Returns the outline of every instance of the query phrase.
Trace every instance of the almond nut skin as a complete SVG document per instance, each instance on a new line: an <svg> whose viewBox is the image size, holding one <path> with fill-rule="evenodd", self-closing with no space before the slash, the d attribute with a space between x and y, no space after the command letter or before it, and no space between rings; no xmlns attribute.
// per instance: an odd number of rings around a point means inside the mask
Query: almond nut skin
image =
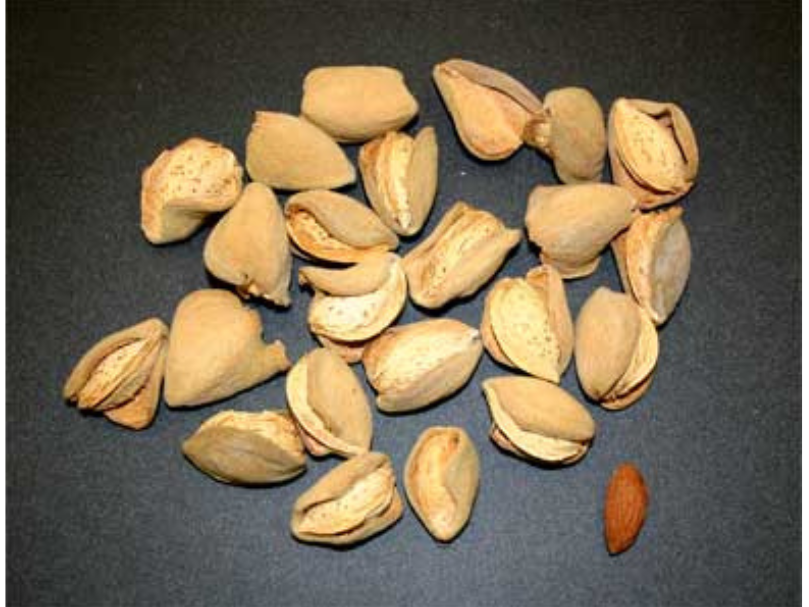
<svg viewBox="0 0 809 607"><path fill-rule="evenodd" d="M633 464L623 463L615 469L607 487L604 508L604 531L607 550L613 555L626 551L634 544L642 528L646 518L649 500L648 489L640 472Z"/></svg>

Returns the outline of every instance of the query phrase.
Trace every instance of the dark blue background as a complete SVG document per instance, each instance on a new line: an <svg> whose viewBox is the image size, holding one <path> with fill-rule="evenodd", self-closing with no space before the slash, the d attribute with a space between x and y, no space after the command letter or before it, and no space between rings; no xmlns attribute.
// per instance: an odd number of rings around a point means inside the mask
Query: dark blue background
<svg viewBox="0 0 809 607"><path fill-rule="evenodd" d="M7 593L11 605L773 605L798 604L800 547L799 7L795 2L360 2L10 2L8 14L7 389ZM456 198L493 210L511 226L522 226L525 201L532 186L555 181L549 162L525 149L505 163L481 164L463 152L429 76L433 64L454 55L504 68L541 94L557 86L584 85L607 107L617 95L676 101L688 112L697 134L703 159L697 188L683 201L694 250L692 278L679 310L661 334L661 359L652 390L637 406L618 414L590 406L600 430L588 458L566 470L544 470L500 453L487 438L489 419L479 380L506 372L485 356L472 382L454 399L420 414L396 418L374 412L376 448L390 454L399 473L418 433L432 424L458 424L468 429L482 456L482 488L469 528L452 545L436 545L409 509L396 528L354 550L342 552L295 543L287 527L293 500L337 461L312 462L305 477L279 488L248 490L216 484L184 462L178 446L204 419L223 408L254 410L285 405L283 376L220 405L181 413L162 408L153 427L143 433L130 433L100 419L85 418L60 400L61 385L78 357L100 337L154 314L169 322L180 297L209 284L200 257L208 229L183 244L155 249L139 232L139 173L160 151L194 134L221 141L243 158L244 141L256 108L298 112L302 76L318 65L373 63L399 67L422 106L417 125L435 125L441 146L440 193L425 235ZM632 459L644 471L652 494L649 520L635 549L610 559L603 546L600 516L604 485L614 465ZM267 338L282 337L296 358L315 345L303 323L310 294L294 287L291 311L262 310ZM609 254L595 276L568 284L573 314L597 285L619 286ZM536 251L524 241L498 276L521 275L536 263ZM453 305L446 314L478 325L483 292L475 300ZM572 366L561 384L581 398ZM423 316L409 306L402 323Z"/></svg>

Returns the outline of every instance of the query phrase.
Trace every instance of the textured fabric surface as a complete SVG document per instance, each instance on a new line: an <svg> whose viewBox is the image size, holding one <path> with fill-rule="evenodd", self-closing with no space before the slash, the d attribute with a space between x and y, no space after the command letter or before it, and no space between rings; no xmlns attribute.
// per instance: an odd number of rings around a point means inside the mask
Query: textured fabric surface
<svg viewBox="0 0 809 607"><path fill-rule="evenodd" d="M8 15L7 330L7 590L9 605L793 605L799 603L800 505L799 9L796 2L361 2L211 2L121 3L11 2ZM618 414L588 405L598 424L598 437L588 457L569 469L544 470L499 452L487 438L489 418L479 381L505 372L486 355L470 384L446 403L414 415L393 418L374 411L375 447L390 454L399 475L415 438L430 424L457 424L466 428L481 454L482 486L470 525L452 545L435 544L409 509L397 527L353 550L341 551L298 544L287 530L294 499L338 461L311 461L306 475L279 488L245 490L218 484L195 470L180 454L180 442L211 414L226 408L254 410L285 405L283 376L211 408L174 412L162 407L152 428L131 433L98 418L85 418L60 400L61 385L77 359L101 336L155 314L169 322L180 297L210 284L200 259L208 227L184 244L155 248L139 232L140 172L161 150L195 134L225 143L243 160L245 138L256 108L298 112L302 78L311 67L332 64L385 64L400 67L422 108L416 125L435 125L441 149L439 197L423 237L457 198L493 211L511 226L521 227L528 191L538 183L555 183L551 165L527 148L506 162L482 164L463 151L429 75L432 65L455 55L503 68L541 93L562 85L587 85L606 109L617 95L676 101L687 111L699 138L702 162L697 188L683 201L695 256L690 283L676 315L662 332L660 362L652 389L637 406ZM636 547L612 559L604 548L600 517L604 488L613 467L630 459L644 471L652 497L649 519ZM283 338L295 359L315 345L304 324L310 294L293 285L293 307L284 313L260 306L267 338ZM608 253L595 276L567 284L574 315L597 285L620 286ZM536 250L524 240L497 276L519 276L536 264ZM485 289L475 299L450 306L445 315L478 325ZM572 366L561 384L582 399ZM401 323L425 316L408 305ZM345 191L362 198L360 185Z"/></svg>

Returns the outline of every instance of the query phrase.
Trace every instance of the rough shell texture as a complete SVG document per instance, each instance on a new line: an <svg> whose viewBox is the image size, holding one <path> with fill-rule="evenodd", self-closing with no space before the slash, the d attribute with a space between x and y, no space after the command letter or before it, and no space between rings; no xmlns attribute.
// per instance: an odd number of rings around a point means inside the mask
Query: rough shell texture
<svg viewBox="0 0 809 607"><path fill-rule="evenodd" d="M601 287L590 296L580 311L576 324L576 342L575 349L577 373L583 389L590 398L611 409L624 408L637 400L648 387L647 383L656 365L658 353L658 340L656 331L651 321L630 296Z"/></svg>
<svg viewBox="0 0 809 607"><path fill-rule="evenodd" d="M288 234L297 248L312 258L342 263L353 263L361 261L368 256L395 249L399 243L396 234L389 229L370 208L354 199L345 195L325 190L313 190L296 194L288 199L285 208Z"/></svg>
<svg viewBox="0 0 809 607"><path fill-rule="evenodd" d="M560 274L553 266L543 265L530 270L525 277L526 281L540 293L546 304L550 322L560 350L558 366L560 377L567 368L573 353L575 337L573 321L567 299L565 286Z"/></svg>
<svg viewBox="0 0 809 607"><path fill-rule="evenodd" d="M634 465L625 463L617 467L613 473L606 490L604 509L604 530L605 540L609 553L614 555L625 551L633 545L640 533L646 518L649 500L649 493L642 475Z"/></svg>
<svg viewBox="0 0 809 607"><path fill-rule="evenodd" d="M493 420L492 438L500 447L525 459L554 464L571 464L581 459L587 452L595 433L595 423L586 408L566 392L554 384L534 378L512 376L486 379L483 383L483 388Z"/></svg>
<svg viewBox="0 0 809 607"><path fill-rule="evenodd" d="M552 322L548 303L543 292L535 288L524 279L514 278L504 278L497 282L487 296L485 304L481 330L484 345L496 360L506 365L519 368L537 377L558 383L562 370L560 366L563 356L555 326Z"/></svg>
<svg viewBox="0 0 809 607"><path fill-rule="evenodd" d="M315 337L321 345L332 350L340 356L346 363L352 364L360 362L365 348L371 340L360 342L342 342L330 339L322 335L315 334Z"/></svg>
<svg viewBox="0 0 809 607"><path fill-rule="evenodd" d="M681 218L683 212L681 207L675 206L662 210L644 214L635 219L628 230L623 233L613 241L612 248L621 276L624 290L632 295L656 325L663 325L675 309L685 289L690 271L691 257L690 241L687 229Z"/></svg>
<svg viewBox="0 0 809 607"><path fill-rule="evenodd" d="M376 336L395 321L404 307L407 297L407 284L400 258L393 253L372 256L350 268L341 270L307 267L300 269L300 283L312 285L316 292L309 309L308 322L313 333L341 343L364 342Z"/></svg>
<svg viewBox="0 0 809 607"><path fill-rule="evenodd" d="M541 248L542 262L555 266L563 278L575 278L588 275L596 269L601 251L608 245L613 238L630 224L636 215L636 201L625 189L607 184L579 184L559 186L538 186L530 193L526 215L526 223L530 240Z"/></svg>
<svg viewBox="0 0 809 607"><path fill-rule="evenodd" d="M63 389L63 398L75 403L80 410L102 411L109 420L132 429L141 429L150 425L157 411L164 368L168 329L159 318L150 318L138 324L109 335L94 345L80 360L70 374Z"/></svg>
<svg viewBox="0 0 809 607"><path fill-rule="evenodd" d="M290 367L283 345L279 340L267 345L262 341L262 324L258 312L245 307L236 296L227 291L216 289L203 289L191 293L181 300L176 309L169 340L164 397L168 405L174 407L196 406L220 400L264 381Z"/></svg>
<svg viewBox="0 0 809 607"><path fill-rule="evenodd" d="M182 445L183 454L202 472L221 482L243 485L258 485L282 482L305 472L306 464L303 445L294 424L288 414L282 411L244 412L227 410L218 413L205 421Z"/></svg>
<svg viewBox="0 0 809 607"><path fill-rule="evenodd" d="M320 348L310 352L298 361L288 375L286 389L289 408L301 430L309 439L307 446L314 456L332 453L347 457L369 451L372 438L372 421L369 403L357 377L344 361L332 350Z"/></svg>
<svg viewBox="0 0 809 607"><path fill-rule="evenodd" d="M643 209L649 209L672 202L682 197L693 187L698 172L699 154L695 135L686 114L675 104L636 99L619 98L614 103L610 113L608 127L608 142L612 172L615 183L625 188L635 196Z"/></svg>
<svg viewBox="0 0 809 607"><path fill-rule="evenodd" d="M452 59L435 66L433 70L434 81L450 113L459 137L464 146L470 153L483 160L500 160L508 157L521 147L524 130L532 115L542 111L541 101L522 84L510 76L495 69L466 60Z"/></svg>
<svg viewBox="0 0 809 607"><path fill-rule="evenodd" d="M433 127L423 128L414 139L405 133L390 132L368 143L361 148L358 162L362 176L364 188L371 205L386 225L399 235L412 236L421 230L432 208L437 188L438 166L438 148Z"/></svg>
<svg viewBox="0 0 809 607"><path fill-rule="evenodd" d="M253 182L246 187L236 204L219 222L211 232L204 249L204 261L207 268L214 276L235 286L240 295L261 297L280 306L290 305L289 287L291 270L291 254L287 238L284 215L272 191L261 183Z"/></svg>
<svg viewBox="0 0 809 607"><path fill-rule="evenodd" d="M528 144L536 146L553 159L556 172L562 182L567 184L600 181L607 149L607 139L604 115L598 102L587 89L576 87L568 87L548 92L543 102L543 111L532 119L526 127L525 139Z"/></svg>
<svg viewBox="0 0 809 607"><path fill-rule="evenodd" d="M418 103L408 89L401 71L389 67L379 66L337 66L317 68L309 72L304 80L301 113L304 118L317 125L338 141L354 143L367 141L388 131L399 129L410 121L418 112Z"/></svg>
<svg viewBox="0 0 809 607"><path fill-rule="evenodd" d="M420 435L407 460L404 473L404 482L408 499L414 511L432 536L441 541L450 541L458 535L468 522L479 489L480 468L477 450L465 430L458 427L430 427Z"/></svg>
<svg viewBox="0 0 809 607"><path fill-rule="evenodd" d="M521 237L519 230L509 229L493 214L459 201L450 208L430 235L404 257L404 268L407 275L411 298L417 305L427 308L439 308L452 300L472 295L486 283L502 265L508 252L518 244Z"/></svg>
<svg viewBox="0 0 809 607"><path fill-rule="evenodd" d="M432 404L455 392L467 383L478 363L483 352L478 330L452 319L442 318L389 328L365 348L362 360L368 380L378 393L377 404L382 411L396 413L415 410Z"/></svg>
<svg viewBox="0 0 809 607"><path fill-rule="evenodd" d="M287 114L272 112L256 112L255 119L246 142L246 165L251 178L270 187L286 190L331 189L354 183L356 179L355 169L337 143L318 127L303 119Z"/></svg>
<svg viewBox="0 0 809 607"><path fill-rule="evenodd" d="M290 525L292 533L299 541L338 545L348 545L364 540L387 529L400 519L403 511L403 503L396 486L395 472L387 455L375 452L370 452L352 458L329 471L297 499L294 506Z"/></svg>
<svg viewBox="0 0 809 607"><path fill-rule="evenodd" d="M162 244L182 240L194 233L203 223L207 215L227 210L235 203L242 189L243 171L232 151L218 144L199 138L191 138L172 149L164 151L142 174L141 204L141 228L147 240L154 244Z"/></svg>
<svg viewBox="0 0 809 607"><path fill-rule="evenodd" d="M564 391L552 384L531 378L521 377L505 377L486 380L483 386L492 416L493 424L490 436L498 446L525 459L552 464L571 464L581 459L587 452L595 430L594 423L586 410Z"/></svg>

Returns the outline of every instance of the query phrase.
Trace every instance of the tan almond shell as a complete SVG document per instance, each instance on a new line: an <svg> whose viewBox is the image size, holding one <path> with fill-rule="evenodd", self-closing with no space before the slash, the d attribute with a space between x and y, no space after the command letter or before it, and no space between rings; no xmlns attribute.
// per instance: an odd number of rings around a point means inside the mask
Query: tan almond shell
<svg viewBox="0 0 809 607"><path fill-rule="evenodd" d="M259 111L255 113L255 118L246 143L246 167L251 178L272 188L287 190L331 189L354 183L356 179L355 169L344 152L336 142L317 126L301 118L284 113Z"/></svg>
<svg viewBox="0 0 809 607"><path fill-rule="evenodd" d="M373 339L361 342L340 342L318 334L313 335L322 346L330 349L339 355L343 360L349 364L353 364L361 362L362 356L366 347Z"/></svg>
<svg viewBox="0 0 809 607"><path fill-rule="evenodd" d="M431 234L404 257L404 267L408 282L411 299L419 306L432 309L439 308L451 301L471 295L483 286L497 271L503 263L508 252L520 242L520 230L508 229L495 215L459 200L449 209Z"/></svg>
<svg viewBox="0 0 809 607"><path fill-rule="evenodd" d="M317 125L339 142L356 143L367 141L388 131L396 130L407 124L418 112L418 103L407 87L403 75L399 70L383 66L331 66L314 68L304 78L301 113L304 118Z"/></svg>
<svg viewBox="0 0 809 607"><path fill-rule="evenodd" d="M600 402L612 391L630 367L640 338L642 317L638 314L639 308L632 298L626 294L613 292L603 286L590 295L582 307L576 322L576 338L575 347L576 367L579 380L585 392L591 399Z"/></svg>
<svg viewBox="0 0 809 607"><path fill-rule="evenodd" d="M381 410L390 414L416 410L434 403L457 391L467 383L479 362L483 348L477 330L457 320L446 318L439 318L389 328L365 348L362 360L368 381L378 393L377 406Z"/></svg>
<svg viewBox="0 0 809 607"><path fill-rule="evenodd" d="M238 297L227 291L219 289L202 289L191 293L180 301L175 312L169 341L164 392L164 397L169 407L190 407L218 401L263 382L273 376L290 368L283 343L279 340L267 345L262 339L262 327L260 315L257 311L244 306Z"/></svg>
<svg viewBox="0 0 809 607"><path fill-rule="evenodd" d="M168 329L159 318L151 318L116 332L100 340L85 353L73 369L63 388L63 397L83 410L110 411L116 408L128 407L126 414L118 416L121 424L134 429L140 429L150 424L158 407L160 385L163 375L163 354L166 348ZM131 347L136 344L141 344L136 350Z"/></svg>
<svg viewBox="0 0 809 607"><path fill-rule="evenodd" d="M563 183L570 184L600 181L607 150L607 138L604 114L598 102L588 90L580 87L569 87L550 91L543 100L543 111L535 116L526 127L526 142L539 148L553 160L557 175Z"/></svg>
<svg viewBox="0 0 809 607"><path fill-rule="evenodd" d="M389 132L365 144L360 150L358 161L366 194L372 207L387 226L399 235L412 236L421 230L432 208L437 190L438 168L438 148L434 129L426 126L413 139L405 133Z"/></svg>
<svg viewBox="0 0 809 607"><path fill-rule="evenodd" d="M403 511L403 502L396 487L394 470L387 455L376 452L369 452L352 458L329 471L299 497L294 504L290 525L293 536L300 541L335 545L346 545L356 543L379 533L396 523L401 518ZM338 502L341 497L345 497L356 484L377 471L384 471L387 480L384 489L390 498L382 507L381 512L374 509L368 510L370 505L362 501L356 504L356 500L370 499L369 492L362 492L350 496L351 501L345 504L343 510L347 516L354 507L354 519L362 517L360 522L348 529L333 533L315 533L303 529L308 512L318 506Z"/></svg>
<svg viewBox="0 0 809 607"><path fill-rule="evenodd" d="M557 270L551 265L543 265L530 270L525 277L527 282L541 293L546 303L550 322L560 350L558 365L558 370L560 377L567 368L572 357L575 340L575 335L573 321L568 303L563 279Z"/></svg>
<svg viewBox="0 0 809 607"><path fill-rule="evenodd" d="M522 459L533 462L539 462L546 465L555 465L564 466L571 465L581 460L589 452L590 443L582 443L560 439L555 439L521 430L513 421L506 417L502 422L509 428L509 432L519 444L513 441L493 422L490 428L489 437L499 448Z"/></svg>
<svg viewBox="0 0 809 607"><path fill-rule="evenodd" d="M335 296L344 297L370 294L379 289L388 281L393 267L401 262L397 254L384 252L374 255L370 255L356 264L347 268L327 268L316 266L305 266L300 269L298 274L299 284L312 287L313 290Z"/></svg>
<svg viewBox="0 0 809 607"><path fill-rule="evenodd" d="M257 181L246 186L240 198L212 230L204 247L204 260L206 268L216 277L235 286L238 293L243 297L254 296L263 298L277 305L286 307L291 303L289 289L292 262L283 213L272 190Z"/></svg>
<svg viewBox="0 0 809 607"><path fill-rule="evenodd" d="M510 376L491 378L483 381L483 388L496 430L491 436L499 445L525 458L552 463L572 463L579 460L587 450L595 434L595 423L586 408L561 388L552 383L531 377Z"/></svg>
<svg viewBox="0 0 809 607"><path fill-rule="evenodd" d="M302 443L290 416L284 411L241 412L228 410L220 412L206 420L182 445L183 454L200 470L220 482L241 485L261 485L282 482L300 475L306 468L306 461Z"/></svg>
<svg viewBox="0 0 809 607"><path fill-rule="evenodd" d="M542 249L542 262L555 266L563 278L580 277L595 270L600 253L614 237L628 226L637 214L635 200L625 189L609 184L579 184L558 186L538 186L530 194L525 218L529 239Z"/></svg>
<svg viewBox="0 0 809 607"><path fill-rule="evenodd" d="M478 453L473 443L463 428L432 426L421 433L408 457L404 472L404 483L408 500L420 520L435 539L446 542L453 540L468 523L478 492L480 481L480 467Z"/></svg>
<svg viewBox="0 0 809 607"><path fill-rule="evenodd" d="M627 189L637 198L641 207L646 210L675 201L685 195L694 186L699 164L699 155L695 135L688 119L683 110L673 103L661 103L647 100L618 98L613 104L608 121L608 145L614 182Z"/></svg>
<svg viewBox="0 0 809 607"><path fill-rule="evenodd" d="M636 402L647 390L650 385L650 381L657 363L659 352L659 342L656 328L646 313L638 307L637 312L640 317L640 329L638 337L638 342L627 370L610 392L604 398L602 402L606 408L616 410L625 408Z"/></svg>
<svg viewBox="0 0 809 607"><path fill-rule="evenodd" d="M196 231L210 214L225 211L235 203L242 190L243 170L232 151L220 145L195 136L183 142L174 148L163 151L151 165L143 171L141 182L141 228L146 238L153 244L163 244L186 239Z"/></svg>
<svg viewBox="0 0 809 607"><path fill-rule="evenodd" d="M433 70L433 79L452 118L458 135L465 148L476 157L485 160L500 160L509 157L523 145L522 134L532 114L541 111L541 103L526 87L510 76L498 70L465 60L451 59L435 66Z"/></svg>
<svg viewBox="0 0 809 607"><path fill-rule="evenodd" d="M372 439L372 420L369 404L358 379L346 362L334 352L326 348L318 348L308 353L297 362L288 375L286 386L288 406L303 434L314 440L323 449L307 449L317 456L329 453L335 453L343 457L349 457L369 451Z"/></svg>
<svg viewBox="0 0 809 607"><path fill-rule="evenodd" d="M387 254L387 277L372 292L360 292L355 295L334 296L319 289L310 304L308 314L308 322L312 332L340 342L363 342L373 338L394 322L404 308L407 298L407 283L403 268L399 257L394 254ZM361 287L366 287L368 284L359 284L361 279L354 280L364 263L345 270L333 270L330 279L334 279L338 273L351 273L340 290L344 292L352 282ZM322 270L319 276L323 277L328 270ZM376 264L376 258L371 258L370 264ZM370 273L375 274L377 269L371 268Z"/></svg>
<svg viewBox="0 0 809 607"><path fill-rule="evenodd" d="M491 322L491 309L492 297L496 288L491 288L484 299L484 306L480 328L481 339L485 349L494 360L505 366L513 368L516 366L507 356L502 350L494 333Z"/></svg>
<svg viewBox="0 0 809 607"><path fill-rule="evenodd" d="M496 283L490 294L489 317L492 331L500 350L514 366L532 375L555 383L559 381L559 364L561 353L550 317L547 305L539 291L520 278L504 278Z"/></svg>
<svg viewBox="0 0 809 607"><path fill-rule="evenodd" d="M613 252L620 269L625 291L634 295L635 299L656 325L663 325L674 310L685 289L690 271L691 257L691 248L687 229L681 218L683 213L682 207L673 206L662 210L643 214L636 219L617 244L613 242Z"/></svg>
<svg viewBox="0 0 809 607"><path fill-rule="evenodd" d="M288 199L285 206L288 235L294 245L312 258L341 263L353 263L361 261L369 256L396 249L399 243L398 238L379 218L371 209L351 197L326 190L313 190L295 194Z"/></svg>
<svg viewBox="0 0 809 607"><path fill-rule="evenodd" d="M158 356L147 381L137 394L128 402L115 408L104 410L104 416L109 420L124 427L134 430L142 430L151 425L157 413L165 369L165 363L167 355L167 339L163 339L163 344L159 349Z"/></svg>

